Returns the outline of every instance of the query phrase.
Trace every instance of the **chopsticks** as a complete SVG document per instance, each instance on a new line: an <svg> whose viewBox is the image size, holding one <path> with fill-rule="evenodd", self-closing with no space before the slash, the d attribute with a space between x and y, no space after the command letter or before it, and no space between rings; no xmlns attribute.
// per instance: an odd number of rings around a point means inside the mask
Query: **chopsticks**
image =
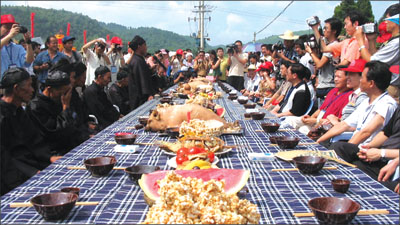
<svg viewBox="0 0 400 225"><path fill-rule="evenodd" d="M32 207L33 205L29 202L24 202L22 203L10 203L10 205L8 205L12 208L25 207ZM100 203L96 201L92 201L94 202L76 202L75 205L82 206L90 206L97 205Z"/></svg>
<svg viewBox="0 0 400 225"><path fill-rule="evenodd" d="M308 145L319 144L316 142L312 142L308 143L298 143L298 145ZM270 144L270 146L279 146L276 144Z"/></svg>
<svg viewBox="0 0 400 225"><path fill-rule="evenodd" d="M270 171L274 172L287 171L297 171L300 169L296 168L283 168L279 169L273 169ZM324 167L321 169L330 170L335 170L338 168L336 167Z"/></svg>
<svg viewBox="0 0 400 225"><path fill-rule="evenodd" d="M374 215L385 214L389 214L389 211L387 210L360 210L357 214L358 216L363 215ZM294 213L293 215L297 217L311 217L315 215L311 212L307 212L305 213Z"/></svg>
<svg viewBox="0 0 400 225"><path fill-rule="evenodd" d="M156 145L153 143L143 143L135 142L134 145ZM107 141L104 143L109 144L118 144L114 141Z"/></svg>
<svg viewBox="0 0 400 225"><path fill-rule="evenodd" d="M69 166L68 165L67 169L74 170L86 170L86 167ZM113 170L125 170L125 168L121 167L114 167Z"/></svg>
<svg viewBox="0 0 400 225"><path fill-rule="evenodd" d="M297 130L295 129L278 129L277 133L278 132L293 131ZM266 132L263 130L253 130L256 132Z"/></svg>

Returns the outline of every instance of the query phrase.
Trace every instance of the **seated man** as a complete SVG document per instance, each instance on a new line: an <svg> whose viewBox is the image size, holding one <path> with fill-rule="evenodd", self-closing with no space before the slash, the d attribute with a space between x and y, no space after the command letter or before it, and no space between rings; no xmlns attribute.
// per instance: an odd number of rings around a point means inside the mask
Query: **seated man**
<svg viewBox="0 0 400 225"><path fill-rule="evenodd" d="M382 182L386 182L393 174L392 181L396 181L397 184L394 189L394 192L399 193L400 195L399 173L400 175L399 161L399 157L398 157L393 160L392 160L385 166L379 171L378 180L378 181Z"/></svg>
<svg viewBox="0 0 400 225"><path fill-rule="evenodd" d="M278 89L272 96L265 104L263 107L264 108L268 110L277 112L279 110L279 106L277 106L284 98L287 92L292 86L292 84L288 81L287 80L287 75L288 67L289 69L291 63L288 61L282 61L281 65L280 66L280 73L282 78L284 78L283 82Z"/></svg>
<svg viewBox="0 0 400 225"><path fill-rule="evenodd" d="M336 125L321 137L317 141L318 143L329 140L329 139L346 131L350 131L355 128L356 130L349 142L357 145L362 143L364 144L369 143L376 134L386 125L398 105L393 98L387 94L386 90L389 85L391 78L391 73L387 64L377 61L371 61L366 64L362 73L361 84L360 83L361 90L367 94L369 98L363 101L358 108L345 120Z"/></svg>
<svg viewBox="0 0 400 225"><path fill-rule="evenodd" d="M311 101L311 94L309 89L307 85L303 80L306 75L305 67L301 64L295 63L289 67L287 75L287 80L293 85L288 91L285 96L284 100L280 104L280 108L277 113L273 112L277 117L294 116L301 116L305 114L310 105Z"/></svg>
<svg viewBox="0 0 400 225"><path fill-rule="evenodd" d="M306 115L299 117L287 117L283 123L289 124L294 128L299 130L303 134L307 135L313 126L318 125L322 119L326 119L327 116L332 114L340 118L341 116L342 110L349 101L349 96L354 91L346 86L347 81L344 70L337 69L335 72L335 79L334 77L335 87L328 94L320 108L316 111L310 116Z"/></svg>
<svg viewBox="0 0 400 225"><path fill-rule="evenodd" d="M43 93L36 96L27 106L27 111L32 119L40 129L43 134L44 134L46 142L48 142L52 150L56 151L55 154L59 155L63 155L70 151L73 148L80 144L77 140L77 134L74 125L74 121L70 107L70 102L72 89L70 85L70 78L68 74L59 70L52 70L48 75L45 81Z"/></svg>
<svg viewBox="0 0 400 225"><path fill-rule="evenodd" d="M333 148L339 156L348 162L355 164L360 169L373 178L373 179L378 180L379 171L388 163L388 159L399 158L400 138L400 109L398 106L390 120L382 130L367 144L359 146L355 144L341 142L337 142L332 145ZM398 182L388 181L383 183L384 185L393 190Z"/></svg>
<svg viewBox="0 0 400 225"><path fill-rule="evenodd" d="M257 69L255 65L254 64L250 64L250 65L248 68L247 78L245 80L244 87L245 88L240 91L244 96L254 96L255 92L258 88L258 86L261 80L260 76L257 74L256 69Z"/></svg>
<svg viewBox="0 0 400 225"><path fill-rule="evenodd" d="M128 72L124 71L125 70L120 70L117 74L117 82L111 85L111 86L108 90L108 96L111 103L118 106L122 115L127 115L130 111L129 101L128 84L128 76L129 76Z"/></svg>
<svg viewBox="0 0 400 225"><path fill-rule="evenodd" d="M56 161L59 157L52 157L49 146L45 143L40 131L33 122L22 107L22 103L28 103L32 97L33 93L32 83L32 79L27 71L22 68L12 68L4 72L0 88L4 88L5 93L0 100L0 122L1 164L1 195L2 195L15 188L40 171L48 166L52 162Z"/></svg>
<svg viewBox="0 0 400 225"><path fill-rule="evenodd" d="M83 96L84 101L88 108L89 114L94 115L97 119L99 124L98 125L99 129L102 130L113 123L119 119L120 114L117 110L108 99L104 89L108 84L111 80L111 71L105 66L99 66L95 71L95 79L92 84L85 89Z"/></svg>

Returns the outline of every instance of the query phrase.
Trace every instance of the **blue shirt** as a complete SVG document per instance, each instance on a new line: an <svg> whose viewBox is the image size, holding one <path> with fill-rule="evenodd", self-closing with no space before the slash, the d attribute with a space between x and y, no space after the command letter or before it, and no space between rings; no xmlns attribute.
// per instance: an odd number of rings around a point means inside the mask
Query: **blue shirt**
<svg viewBox="0 0 400 225"><path fill-rule="evenodd" d="M11 65L15 65L17 67L28 67L31 65L27 63L26 62L26 52L24 48L20 45L16 44L12 42L2 48L1 51L1 79L3 76L4 72L8 70Z"/></svg>
<svg viewBox="0 0 400 225"><path fill-rule="evenodd" d="M47 50L38 54L36 58L33 63L33 66L39 66L45 63L50 61L52 65L54 65L62 58L66 58L65 54L62 53L57 51L57 52L53 59L50 59L50 57L48 53L48 50ZM48 70L49 69L41 71L38 75L38 79L41 83L45 83L48 73Z"/></svg>

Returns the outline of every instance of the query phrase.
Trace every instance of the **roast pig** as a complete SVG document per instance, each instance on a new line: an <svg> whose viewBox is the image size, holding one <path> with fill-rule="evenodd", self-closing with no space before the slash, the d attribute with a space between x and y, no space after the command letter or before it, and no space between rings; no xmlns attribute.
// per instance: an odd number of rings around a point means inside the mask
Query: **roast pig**
<svg viewBox="0 0 400 225"><path fill-rule="evenodd" d="M196 104L185 104L183 105L175 105L164 107L158 107L151 113L148 121L146 126L146 130L157 131L164 131L168 127L178 127L183 121L187 120L187 113L190 112L190 119L212 120L216 120L222 122L225 126L229 125L224 119L220 117L212 111L206 108Z"/></svg>

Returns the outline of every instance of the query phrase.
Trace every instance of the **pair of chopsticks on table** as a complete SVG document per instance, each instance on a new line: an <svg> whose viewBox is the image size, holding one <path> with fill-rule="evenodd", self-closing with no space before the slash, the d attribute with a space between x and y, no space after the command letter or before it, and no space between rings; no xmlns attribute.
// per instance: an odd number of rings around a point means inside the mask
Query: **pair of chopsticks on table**
<svg viewBox="0 0 400 225"><path fill-rule="evenodd" d="M22 203L10 203L10 205L8 205L12 208L27 207L32 207L33 205L29 202L24 202ZM93 201L91 202L76 202L75 205L82 206L92 206L100 204L98 203L100 202Z"/></svg>
<svg viewBox="0 0 400 225"><path fill-rule="evenodd" d="M295 129L278 129L277 133L278 132L293 131L297 130ZM256 132L266 132L263 130L253 130Z"/></svg>
<svg viewBox="0 0 400 225"><path fill-rule="evenodd" d="M296 168L282 168L278 169L273 169L270 171L274 172L289 171L297 171L300 169ZM324 167L321 169L328 170L335 170L338 168L336 167Z"/></svg>
<svg viewBox="0 0 400 225"><path fill-rule="evenodd" d="M135 142L134 145L157 145L154 143L143 143ZM109 144L118 144L114 141L107 141L104 143Z"/></svg>
<svg viewBox="0 0 400 225"><path fill-rule="evenodd" d="M389 211L387 210L360 210L357 214L358 216L363 215L376 215L385 214L389 214ZM296 217L311 217L315 215L311 212L307 212L305 213L294 213L293 215Z"/></svg>

